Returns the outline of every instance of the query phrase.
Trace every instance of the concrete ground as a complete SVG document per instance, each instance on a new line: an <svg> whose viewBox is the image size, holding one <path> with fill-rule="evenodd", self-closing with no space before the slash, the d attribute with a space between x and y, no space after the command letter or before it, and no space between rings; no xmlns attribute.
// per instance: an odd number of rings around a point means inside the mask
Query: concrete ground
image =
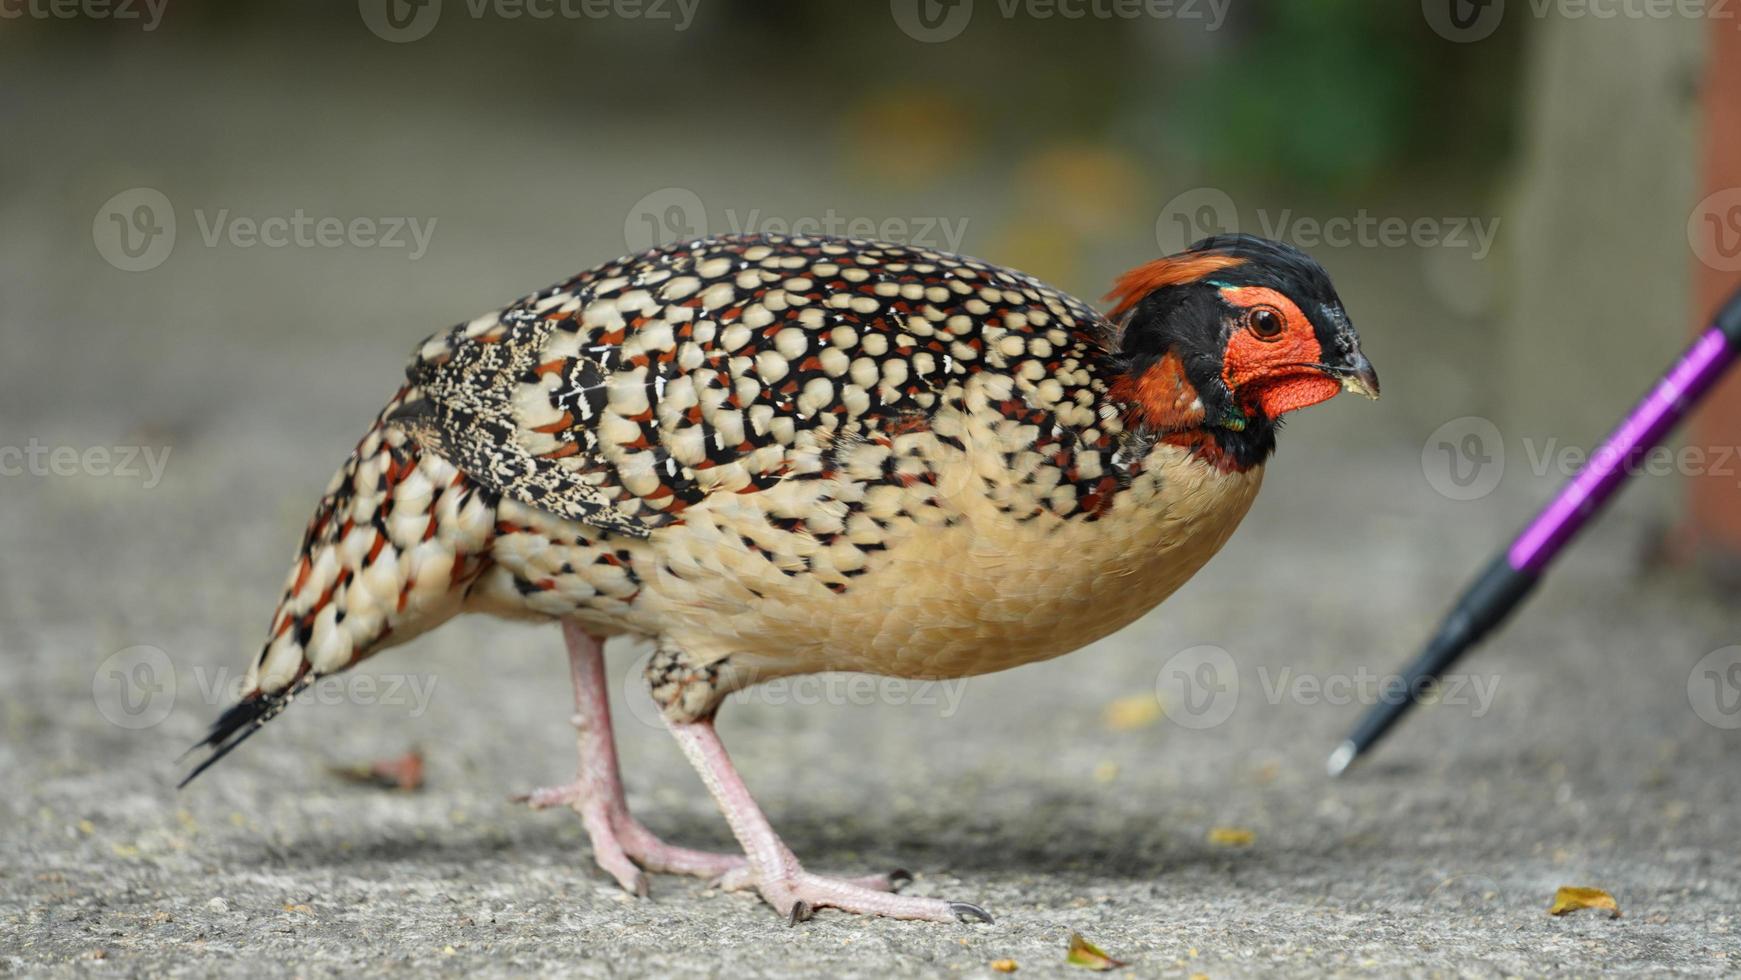
<svg viewBox="0 0 1741 980"><path fill-rule="evenodd" d="M209 77L248 79L247 55L135 72L136 47L104 63L36 64L29 97L7 105L10 130L42 136L6 165L0 224L34 231L0 240L6 384L0 386L0 446L77 449L79 476L44 468L0 478L0 972L36 976L507 974L778 976L988 975L993 960L1015 959L1022 976L1066 975L1065 941L1076 929L1142 976L1342 976L1733 975L1741 971L1741 732L1733 728L1732 606L1648 557L1674 484L1650 477L1573 554L1516 622L1466 666L1460 691L1411 720L1371 762L1332 782L1322 764L1384 675L1410 655L1455 591L1555 482L1531 471L1549 433L1506 432L1506 474L1492 494L1462 503L1434 490L1421 455L1441 421L1481 410L1479 340L1420 295L1416 257L1393 251L1332 258L1388 391L1379 405L1336 401L1291 423L1256 509L1223 554L1163 608L1117 636L1063 659L946 688L867 687L842 680L740 698L721 724L750 785L796 852L815 870L912 869L914 891L983 903L996 925L903 924L825 912L796 929L753 898L659 877L648 900L628 898L594 867L578 817L511 806L508 794L564 778L573 767L563 661L556 629L461 620L318 690L190 789L175 792L176 756L222 708L261 635L308 508L425 333L623 250L623 214L639 195L682 178L638 174L632 155L589 158L584 182L549 164L571 150L562 133L517 131L511 158L490 141L431 136L416 99L386 133L340 72L210 90ZM441 231L421 264L378 252L201 247L195 208L272 213L302 206L317 214L436 214ZM732 843L706 794L634 694L636 650L612 652L631 806L655 831L696 846ZM184 224L183 242L158 270L132 275L105 265L91 245L92 216L108 196L131 185L163 188ZM791 214L815 206L827 161L763 159L725 124L680 142L743 157L764 182L730 200ZM413 794L355 785L330 770L416 748L428 757L427 786ZM1560 885L1597 886L1614 895L1625 915L1544 913ZM148 446L163 469L99 476L90 448ZM198 117L78 113L123 90L154 106L198 105ZM292 96L325 107L316 136L276 140ZM994 216L965 247L996 258ZM454 155L446 184L416 167Z"/></svg>
<svg viewBox="0 0 1741 980"><path fill-rule="evenodd" d="M1058 661L936 689L825 685L751 697L729 707L722 729L771 818L814 869L910 868L918 892L982 902L998 919L991 927L874 921L828 912L795 929L752 898L658 877L651 900L631 900L595 869L578 819L567 812L530 813L505 801L511 792L564 777L572 762L557 630L464 620L383 658L292 711L188 790L174 791L175 756L221 708L269 610L301 510L344 445L299 442L288 421L250 415L178 440L158 489L113 478L8 477L0 523L7 544L0 754L10 790L0 802L0 969L30 975L541 973L755 976L985 974L992 960L1014 958L1025 976L1062 974L1066 936L1077 929L1141 975L1540 975L1548 972L1733 975L1741 964L1741 851L1735 827L1737 733L1706 722L1687 699L1695 660L1735 640L1732 613L1671 573L1640 574L1637 547L1649 522L1630 509L1603 526L1502 639L1472 662L1464 702L1422 711L1371 764L1330 782L1322 758L1358 713L1341 684L1393 668L1504 525L1486 511L1523 513L1527 492L1483 506L1448 503L1425 486L1415 451L1285 447L1254 514L1221 557L1159 612L1113 638ZM725 848L731 840L696 779L632 697L635 651L612 654L631 804L651 827L680 841ZM428 756L427 787L409 795L350 784L328 770L414 747ZM1625 916L1544 914L1557 886L1596 885L1615 895ZM1181 692L1170 672L1207 643L1236 663L1208 688ZM1249 829L1245 846L1211 843L1213 828ZM1351 403L1321 409L1330 424L1371 407ZM237 448L265 443L279 448L264 462Z"/></svg>

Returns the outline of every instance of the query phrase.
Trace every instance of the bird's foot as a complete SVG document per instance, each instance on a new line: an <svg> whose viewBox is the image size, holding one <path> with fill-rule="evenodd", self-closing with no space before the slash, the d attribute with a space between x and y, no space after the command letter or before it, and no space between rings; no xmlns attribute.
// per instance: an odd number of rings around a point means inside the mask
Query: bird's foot
<svg viewBox="0 0 1741 980"><path fill-rule="evenodd" d="M691 849L668 844L630 815L624 807L613 806L607 801L593 801L586 798L586 789L580 782L563 786L541 788L512 798L535 809L567 805L580 814L589 834L597 863L630 893L645 896L650 891L643 871L693 876L723 882L748 866L744 856Z"/></svg>
<svg viewBox="0 0 1741 980"><path fill-rule="evenodd" d="M832 908L857 914L876 915L900 919L946 922L992 922L992 918L983 908L969 903L894 894L899 887L912 879L904 870L890 874L849 878L828 877L807 872L793 860L787 860L774 873L758 875L749 867L728 874L719 882L722 888L754 887L765 901L787 917L792 925L808 919L820 908Z"/></svg>

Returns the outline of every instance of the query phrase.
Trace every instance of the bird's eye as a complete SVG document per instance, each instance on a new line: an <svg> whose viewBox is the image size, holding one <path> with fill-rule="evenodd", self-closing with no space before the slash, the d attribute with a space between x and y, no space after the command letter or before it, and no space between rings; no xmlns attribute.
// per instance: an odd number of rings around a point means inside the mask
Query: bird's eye
<svg viewBox="0 0 1741 980"><path fill-rule="evenodd" d="M1280 336L1285 326L1285 320L1278 310L1267 306L1259 306L1251 310L1247 315L1247 325L1253 334L1263 340L1273 340Z"/></svg>

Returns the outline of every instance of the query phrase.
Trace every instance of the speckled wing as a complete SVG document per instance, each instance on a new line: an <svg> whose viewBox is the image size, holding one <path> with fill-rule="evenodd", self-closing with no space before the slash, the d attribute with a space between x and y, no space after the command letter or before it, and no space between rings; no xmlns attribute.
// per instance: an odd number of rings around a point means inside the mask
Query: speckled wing
<svg viewBox="0 0 1741 980"><path fill-rule="evenodd" d="M921 425L962 392L966 379L987 369L1004 375L1012 414L1039 414L1070 428L1092 428L1103 387L1088 365L1102 357L1096 338L1109 326L1092 308L1023 274L944 253L874 241L771 236L718 237L666 247L599 267L425 341L407 372L418 392L394 418L424 446L506 497L614 532L643 538L713 492L754 492L789 476L828 471L827 449L888 427Z"/></svg>

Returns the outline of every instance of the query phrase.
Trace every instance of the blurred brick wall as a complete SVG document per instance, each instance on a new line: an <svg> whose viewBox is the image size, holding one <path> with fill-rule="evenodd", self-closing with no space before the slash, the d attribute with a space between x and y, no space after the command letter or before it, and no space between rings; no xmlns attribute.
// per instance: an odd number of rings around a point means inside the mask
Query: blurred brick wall
<svg viewBox="0 0 1741 980"><path fill-rule="evenodd" d="M1702 188L1699 197L1709 203L1694 209L1693 222L1706 221L1713 238L1703 239L1696 228L1691 231L1698 259L1694 264L1693 315L1696 329L1702 329L1716 306L1741 283L1741 272L1729 268L1741 264L1741 159L1741 44L1741 34L1729 20L1711 19L1709 26L1709 56L1703 81ZM1688 480L1693 529L1700 551L1741 558L1741 477L1732 465L1723 471L1695 476ZM1741 378L1731 377L1715 391L1693 422L1692 442L1705 446L1741 447Z"/></svg>

